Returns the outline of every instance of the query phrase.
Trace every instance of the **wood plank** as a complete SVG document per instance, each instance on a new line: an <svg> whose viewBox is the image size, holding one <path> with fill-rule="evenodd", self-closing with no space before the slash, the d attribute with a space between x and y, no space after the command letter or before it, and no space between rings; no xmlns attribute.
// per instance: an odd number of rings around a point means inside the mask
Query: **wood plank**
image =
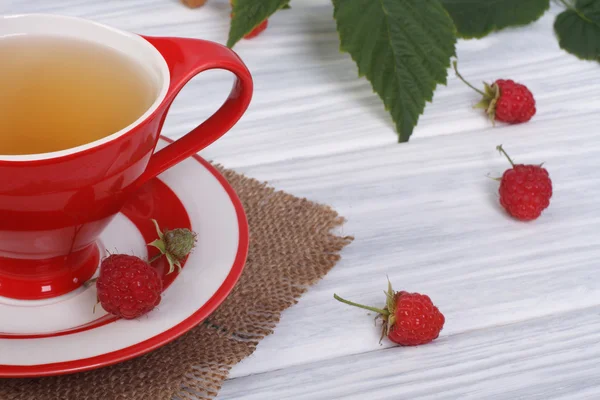
<svg viewBox="0 0 600 400"><path fill-rule="evenodd" d="M264 399L325 400L337 399L402 400L430 399L443 400L511 400L520 399L559 400L600 399L600 380L598 376L600 361L600 307L592 307L544 318L449 336L429 345L412 348L399 347L339 358L266 373L229 380L218 397L219 400L260 400Z"/></svg>
<svg viewBox="0 0 600 400"><path fill-rule="evenodd" d="M276 187L330 204L349 219L342 233L355 235L357 240L343 252L343 260L323 281L311 289L296 306L286 312L277 328L276 336L263 341L254 356L234 368L234 377L378 349L377 332L364 312L337 303L331 298L334 292L365 304L382 304L387 274L399 289L428 293L444 312L448 320L443 336L600 304L600 271L597 267L600 239L596 232L600 223L597 202L600 192L598 175L600 144L594 126L597 116L587 113L576 120L541 121L512 128L500 128L484 133L469 133L425 139L406 146L395 146L245 168L247 173L260 179L270 179ZM497 183L485 175L500 176L509 164L494 149L502 142L517 162L545 163L554 180L555 192L550 208L537 222L523 223L512 220L498 206Z"/></svg>
<svg viewBox="0 0 600 400"><path fill-rule="evenodd" d="M264 35L235 47L255 75L256 91L250 111L235 128L202 155L296 194L332 205L349 219L342 231L358 238L344 253L344 261L284 315L275 335L264 340L255 354L232 371L235 379L227 383L220 398L360 398L585 399L599 398L597 368L599 322L595 317L600 300L598 215L598 106L600 102L600 70L597 63L583 62L560 51L552 34L552 14L526 28L506 31L480 41L460 41L458 48L461 70L473 83L505 76L527 83L537 96L538 114L529 125L492 127L482 115L470 109L477 97L453 77L436 92L434 103L428 106L410 145L396 145L390 120L367 82L356 78L356 68L347 55L340 54L329 0L306 0L275 16ZM81 16L143 34L199 37L224 43L228 27L228 2L212 0L200 10L189 10L174 0L112 0L108 1L62 0L45 3L3 0L0 13L49 12ZM366 313L333 302L333 291L365 303L380 304L386 274L401 288L429 293L449 319L439 343L419 349L388 349L377 344L377 332ZM507 165L493 147L502 142L519 162L547 162L557 189L551 207L542 219L532 224L515 223L497 208L495 183L484 176L488 173L499 175ZM224 72L210 72L194 80L180 95L173 107L163 133L176 138L209 114L223 101L232 79Z"/></svg>

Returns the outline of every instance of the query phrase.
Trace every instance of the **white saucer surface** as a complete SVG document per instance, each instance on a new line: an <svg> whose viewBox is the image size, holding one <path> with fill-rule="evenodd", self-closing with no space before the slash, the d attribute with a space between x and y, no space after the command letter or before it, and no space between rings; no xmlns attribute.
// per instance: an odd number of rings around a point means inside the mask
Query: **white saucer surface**
<svg viewBox="0 0 600 400"><path fill-rule="evenodd" d="M65 295L45 300L37 300L33 301L9 299L4 297L0 297L0 333L5 334L25 335L29 334L33 335L48 334L75 328L97 320L106 314L102 307L96 306L96 290L94 285L90 287L82 287ZM138 256L146 260L148 254L146 245L141 234L132 222L123 215L119 213L102 234L98 244L101 252L101 258L105 256L108 249L111 253L120 252Z"/></svg>
<svg viewBox="0 0 600 400"><path fill-rule="evenodd" d="M187 210L193 230L198 233L198 242L184 269L164 294L160 306L147 315L136 320L121 320L92 329L67 335L28 339L0 339L0 365L11 366L29 366L79 360L118 351L152 338L174 327L187 319L206 303L221 286L232 269L238 250L240 231L236 210L229 196L216 177L197 160L189 158L161 175L160 179L172 189ZM84 288L56 299L31 302L0 298L0 333L35 334L49 333L71 328L96 320L105 314L100 306L93 312L96 296L95 288ZM107 250L147 257L147 253L144 241L139 231L124 215L118 215L100 238ZM160 147L167 143L161 139Z"/></svg>

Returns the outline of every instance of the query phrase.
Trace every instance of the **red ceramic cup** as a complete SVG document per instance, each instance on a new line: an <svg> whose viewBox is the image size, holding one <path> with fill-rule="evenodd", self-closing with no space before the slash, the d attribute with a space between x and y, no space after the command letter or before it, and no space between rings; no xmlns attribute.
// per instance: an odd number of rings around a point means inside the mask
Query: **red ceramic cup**
<svg viewBox="0 0 600 400"><path fill-rule="evenodd" d="M0 296L21 299L42 299L62 295L77 288L94 274L99 264L99 251L96 241L102 231L122 207L127 199L140 185L217 140L235 124L246 110L251 99L253 85L250 73L238 56L226 47L204 40L160 37L143 37L77 18L47 15L0 16L0 39L8 35L60 35L109 46L133 58L148 74L156 90L156 99L149 109L135 122L119 131L96 141L70 149L48 153L17 156L0 156ZM217 112L186 135L160 151L154 152L168 109L178 93L189 80L201 72L210 69L223 69L231 72L237 77L228 98Z"/></svg>

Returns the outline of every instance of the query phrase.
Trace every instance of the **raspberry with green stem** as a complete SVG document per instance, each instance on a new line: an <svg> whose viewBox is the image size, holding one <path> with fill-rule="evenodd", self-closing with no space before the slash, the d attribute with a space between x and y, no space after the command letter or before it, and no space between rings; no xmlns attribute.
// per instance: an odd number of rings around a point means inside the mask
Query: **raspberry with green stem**
<svg viewBox="0 0 600 400"><path fill-rule="evenodd" d="M508 123L521 123L529 121L536 114L535 100L530 90L525 86L510 80L498 79L491 85L485 82L483 91L475 87L465 79L459 72L457 66L457 62L453 60L453 66L456 74L459 79L476 92L483 96L482 100L473 107L476 108L483 108L493 124L497 120Z"/></svg>
<svg viewBox="0 0 600 400"><path fill-rule="evenodd" d="M386 304L384 308L380 308L359 304L342 298L334 293L335 299L345 304L375 312L383 321L380 341L386 335L391 341L404 346L413 346L428 343L437 338L444 325L445 320L443 314L434 306L429 297L418 293L395 292L388 280L388 289L385 293L386 297Z"/></svg>

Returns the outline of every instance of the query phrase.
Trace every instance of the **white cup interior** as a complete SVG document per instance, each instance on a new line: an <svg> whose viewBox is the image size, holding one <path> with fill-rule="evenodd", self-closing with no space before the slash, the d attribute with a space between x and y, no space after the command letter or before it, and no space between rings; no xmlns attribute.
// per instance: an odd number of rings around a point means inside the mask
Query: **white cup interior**
<svg viewBox="0 0 600 400"><path fill-rule="evenodd" d="M156 110L165 98L170 82L170 77L168 67L163 57L153 46L140 36L94 22L78 18L54 15L38 14L27 14L23 15L0 16L0 40L6 37L18 35L45 35L71 38L90 42L110 47L136 62L146 73L150 80L149 84L155 87L156 99L144 114L131 124L119 131L98 140L65 150L38 154L18 155L0 155L0 160L9 161L29 161L47 159L65 156L92 148L115 139L124 134L143 121Z"/></svg>

